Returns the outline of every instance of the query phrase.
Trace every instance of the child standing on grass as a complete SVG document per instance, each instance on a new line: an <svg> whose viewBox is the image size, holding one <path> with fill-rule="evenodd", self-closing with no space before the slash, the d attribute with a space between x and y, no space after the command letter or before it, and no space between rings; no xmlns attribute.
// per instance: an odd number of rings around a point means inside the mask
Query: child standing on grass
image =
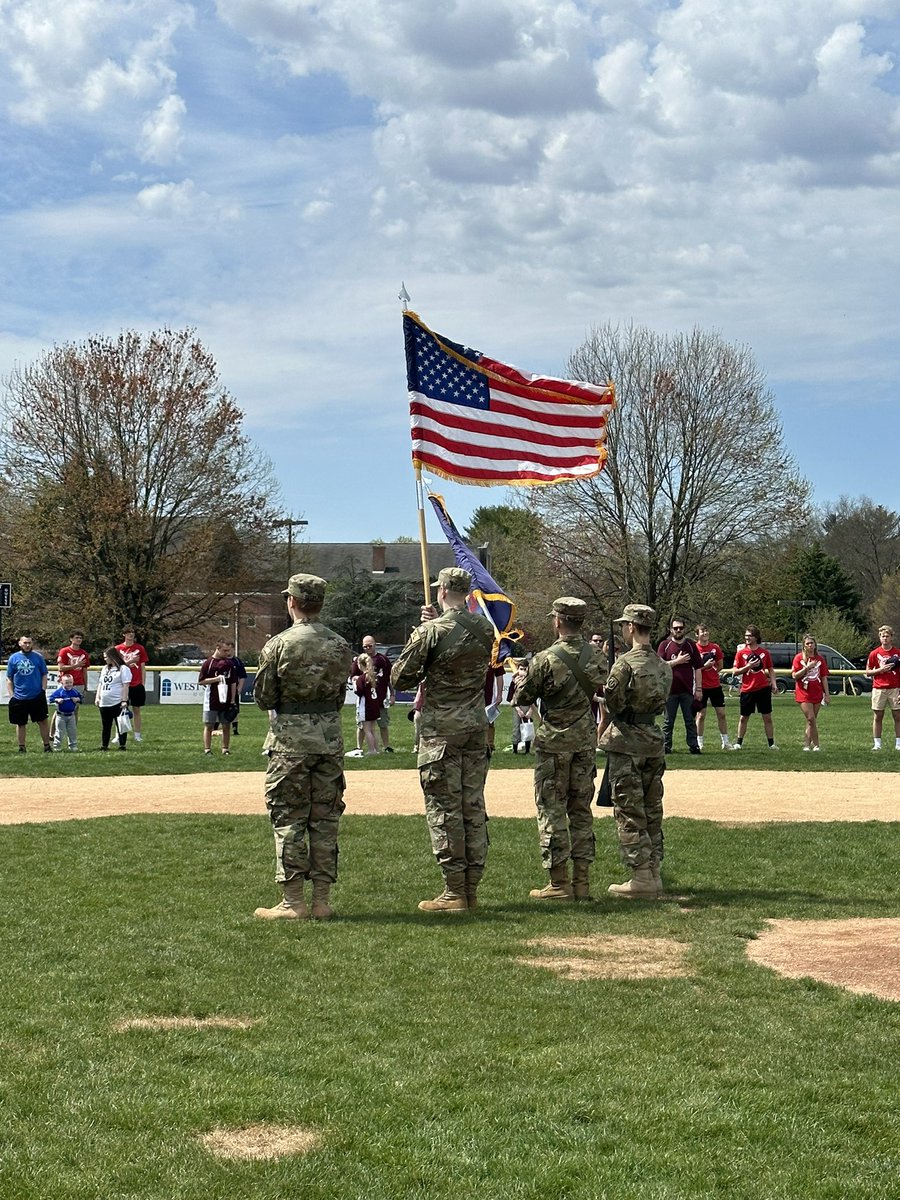
<svg viewBox="0 0 900 1200"><path fill-rule="evenodd" d="M77 751L77 714L81 699L81 693L75 688L72 674L66 673L60 677L60 687L50 694L49 701L56 704L56 717L53 749L59 751L64 733L67 738L69 751Z"/></svg>
<svg viewBox="0 0 900 1200"><path fill-rule="evenodd" d="M819 654L816 640L810 633L803 637L802 651L795 656L792 665L792 676L795 682L795 697L800 706L806 720L803 751L820 751L817 718L821 706L828 703L827 681L828 667L823 657Z"/></svg>
<svg viewBox="0 0 900 1200"><path fill-rule="evenodd" d="M357 723L362 725L363 735L367 747L366 754L373 755L378 753L375 735L375 726L382 713L382 704L378 694L378 681L373 658L366 654L362 654L356 659L360 673L353 678L354 689L358 697L357 706Z"/></svg>

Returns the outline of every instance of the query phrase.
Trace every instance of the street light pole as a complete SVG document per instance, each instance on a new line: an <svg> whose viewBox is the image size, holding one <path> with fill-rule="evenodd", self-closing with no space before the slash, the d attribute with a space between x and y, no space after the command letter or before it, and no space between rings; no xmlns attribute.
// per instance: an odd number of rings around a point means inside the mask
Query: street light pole
<svg viewBox="0 0 900 1200"><path fill-rule="evenodd" d="M795 636L795 655L798 651L799 647L799 616L801 608L809 607L814 608L817 602L806 600L777 600L777 607L788 607L793 608L794 612Z"/></svg>

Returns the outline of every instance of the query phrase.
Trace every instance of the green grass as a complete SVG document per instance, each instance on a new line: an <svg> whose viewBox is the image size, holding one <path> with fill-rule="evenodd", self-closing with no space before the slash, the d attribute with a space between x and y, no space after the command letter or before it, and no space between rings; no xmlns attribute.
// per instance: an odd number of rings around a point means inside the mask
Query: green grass
<svg viewBox="0 0 900 1200"><path fill-rule="evenodd" d="M745 960L745 947L770 917L900 916L898 826L818 824L729 829L697 821L668 820L665 876L682 904L563 906L548 910L527 899L527 888L542 879L532 821L492 820L492 846L479 917L428 917L414 906L438 884L421 818L347 818L342 826L338 919L328 925L265 925L250 916L255 905L273 898L270 828L264 818L134 817L0 829L3 982L0 1007L0 1197L18 1200L225 1200L445 1200L476 1196L494 1200L603 1199L896 1200L900 1175L900 1114L896 1085L900 1006L807 981L788 981ZM568 981L515 963L529 937L593 932L675 938L689 946L690 978L654 981ZM324 1131L325 1147L309 1156L270 1163L227 1163L210 1158L194 1139L203 1130L261 1122L308 1124ZM113 1032L120 1017L151 1015L250 1015L261 1023L245 1031ZM595 889L620 876L609 823L602 823Z"/></svg>
<svg viewBox="0 0 900 1200"><path fill-rule="evenodd" d="M218 751L218 739L214 739L214 754L206 760L202 753L202 726L199 706L151 706L144 710L144 743L136 746L130 737L128 753L99 753L100 735L99 713L90 706L83 712L79 728L80 753L43 754L36 728L28 728L28 754L16 754L14 729L7 725L5 738L0 741L0 775L45 778L85 775L182 774L204 771L260 771L264 762L259 753L267 728L267 716L252 705L241 707L240 736L232 741L232 754L226 759ZM775 732L780 754L768 752L760 716L753 715L741 754L722 754L713 713L707 715L707 749L702 756L688 756L681 723L676 723L673 752L668 761L669 770L750 769L757 768L795 771L900 771L900 755L893 750L893 724L889 713L885 717L883 753L871 753L871 713L868 697L835 697L819 718L822 754L801 753L804 722L798 705L790 698L774 699ZM361 760L347 759L347 772L414 767L412 723L407 720L407 709L401 706L393 711L390 729L395 753ZM504 708L496 725L496 749L491 769L532 770L534 758L505 752L511 741L511 712ZM348 749L355 745L355 721L352 707L343 710L345 743ZM726 705L731 736L735 736L738 713L736 698L728 697Z"/></svg>

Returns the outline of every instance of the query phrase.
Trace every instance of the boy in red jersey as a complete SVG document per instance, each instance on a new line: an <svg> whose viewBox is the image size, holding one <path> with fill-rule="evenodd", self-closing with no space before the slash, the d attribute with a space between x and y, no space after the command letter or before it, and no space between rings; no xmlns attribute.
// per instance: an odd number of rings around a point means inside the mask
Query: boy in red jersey
<svg viewBox="0 0 900 1200"><path fill-rule="evenodd" d="M146 694L143 678L143 667L150 661L147 652L143 645L136 642L134 628L129 626L123 629L123 642L117 645L116 649L121 653L125 663L130 669L132 677L129 687L128 702L133 714L134 741L138 743L142 742L141 723L141 711L146 702Z"/></svg>
<svg viewBox="0 0 900 1200"><path fill-rule="evenodd" d="M873 678L872 702L873 718L873 751L880 751L882 747L882 730L885 708L891 709L895 730L895 750L900 750L900 651L893 644L893 630L889 625L882 625L878 631L880 644L867 657L866 675Z"/></svg>
<svg viewBox="0 0 900 1200"><path fill-rule="evenodd" d="M696 715L696 722L699 747L703 750L705 718L707 705L711 703L716 714L722 750L732 749L728 733L724 694L721 684L720 672L723 666L724 656L722 649L719 645L710 641L708 627L701 623L696 626L696 645L703 661L701 676L702 695L701 706Z"/></svg>
<svg viewBox="0 0 900 1200"><path fill-rule="evenodd" d="M769 748L774 751L779 750L774 740L774 731L772 717L772 694L777 690L772 660L769 652L760 646L761 633L758 627L748 625L745 631L745 644L736 653L732 672L741 678L740 705L740 715L737 738L733 750L741 751L750 715L758 711L762 717Z"/></svg>

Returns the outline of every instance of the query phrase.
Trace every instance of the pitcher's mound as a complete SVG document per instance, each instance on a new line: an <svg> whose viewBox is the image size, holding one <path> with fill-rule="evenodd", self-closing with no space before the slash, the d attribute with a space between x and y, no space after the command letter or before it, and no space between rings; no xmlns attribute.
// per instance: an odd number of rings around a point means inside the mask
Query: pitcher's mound
<svg viewBox="0 0 900 1200"><path fill-rule="evenodd" d="M838 920L771 920L769 929L756 940L748 943L747 954L751 960L790 978L808 977L862 994L871 994L883 999L900 1001L900 919L895 918Z"/></svg>
<svg viewBox="0 0 900 1200"><path fill-rule="evenodd" d="M525 944L532 949L558 952L553 955L517 958L518 964L550 970L568 979L584 979L588 978L621 979L670 978L688 975L685 959L687 946L671 939L597 935L588 937L548 937L531 940Z"/></svg>
<svg viewBox="0 0 900 1200"><path fill-rule="evenodd" d="M235 1129L217 1129L200 1136L200 1140L206 1149L218 1157L233 1159L271 1159L310 1152L322 1144L322 1135L314 1130L297 1126L283 1126L261 1124Z"/></svg>

